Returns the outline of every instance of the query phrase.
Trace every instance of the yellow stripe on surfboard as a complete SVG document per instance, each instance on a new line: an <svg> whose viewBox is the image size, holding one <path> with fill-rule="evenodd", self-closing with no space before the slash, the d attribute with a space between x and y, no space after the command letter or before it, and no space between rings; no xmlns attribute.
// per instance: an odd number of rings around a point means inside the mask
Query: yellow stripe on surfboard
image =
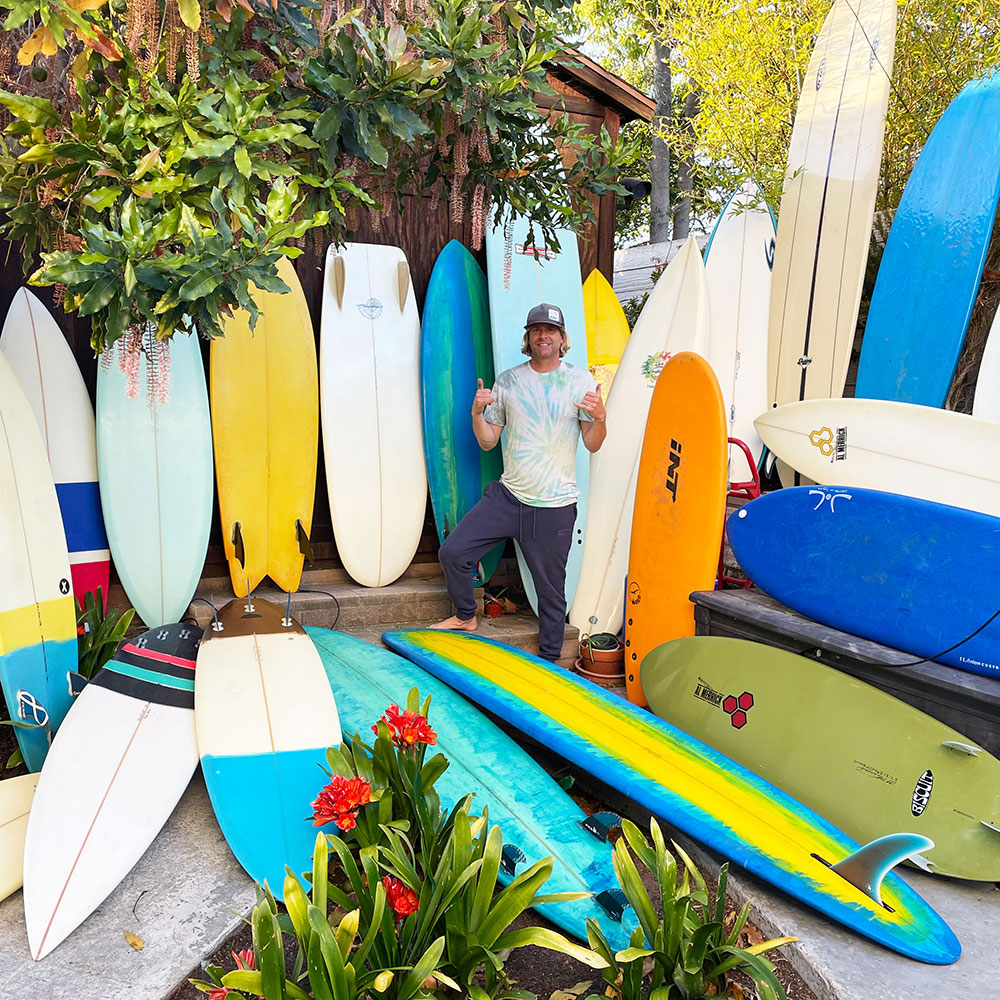
<svg viewBox="0 0 1000 1000"><path fill-rule="evenodd" d="M74 600L71 595L0 612L0 656L17 650L34 646L43 641L63 642L76 638L76 618Z"/></svg>

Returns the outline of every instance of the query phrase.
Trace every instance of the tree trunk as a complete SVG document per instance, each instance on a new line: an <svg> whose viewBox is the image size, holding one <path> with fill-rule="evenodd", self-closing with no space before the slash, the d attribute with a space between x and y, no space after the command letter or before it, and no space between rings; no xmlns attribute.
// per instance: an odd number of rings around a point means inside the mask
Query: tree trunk
<svg viewBox="0 0 1000 1000"><path fill-rule="evenodd" d="M694 133L693 128L693 118L697 115L700 104L699 91L695 87L686 96L680 130L684 143L685 153L678 163L677 172L677 188L673 216L673 240L686 239L690 230L691 206L695 167L693 156Z"/></svg>
<svg viewBox="0 0 1000 1000"><path fill-rule="evenodd" d="M653 50L654 65L653 92L656 108L651 127L652 135L652 154L650 164L651 191L650 200L650 243L663 242L670 239L670 149L663 137L669 127L671 114L671 92L670 47L666 40L654 39Z"/></svg>

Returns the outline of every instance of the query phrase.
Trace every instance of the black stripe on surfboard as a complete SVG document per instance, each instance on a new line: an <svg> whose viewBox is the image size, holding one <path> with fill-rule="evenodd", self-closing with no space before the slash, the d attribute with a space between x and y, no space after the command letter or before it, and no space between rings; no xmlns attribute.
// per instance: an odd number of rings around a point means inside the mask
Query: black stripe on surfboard
<svg viewBox="0 0 1000 1000"><path fill-rule="evenodd" d="M194 692L167 687L118 673L106 666L95 675L90 684L108 689L140 701L194 710Z"/></svg>
<svg viewBox="0 0 1000 1000"><path fill-rule="evenodd" d="M174 664L139 653L135 653L123 648L115 655L114 660L123 664L140 668L151 672L160 673L166 676L191 680L194 676L194 661L190 661L192 666L186 666Z"/></svg>

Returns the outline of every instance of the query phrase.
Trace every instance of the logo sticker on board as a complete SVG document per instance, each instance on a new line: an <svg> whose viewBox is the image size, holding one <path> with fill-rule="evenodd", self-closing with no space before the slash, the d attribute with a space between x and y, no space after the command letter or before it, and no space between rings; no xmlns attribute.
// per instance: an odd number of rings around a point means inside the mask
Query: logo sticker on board
<svg viewBox="0 0 1000 1000"><path fill-rule="evenodd" d="M817 72L815 84L815 88L817 91L821 89L825 75L826 69L826 60L824 57L820 63Z"/></svg>
<svg viewBox="0 0 1000 1000"><path fill-rule="evenodd" d="M871 44L871 53L869 59L869 64L868 66L869 72L873 69L877 58L877 54L880 42L879 36L876 36Z"/></svg>
<svg viewBox="0 0 1000 1000"><path fill-rule="evenodd" d="M699 677L694 693L694 697L707 702L717 708L720 706L724 696L721 692L715 689L704 679Z"/></svg>
<svg viewBox="0 0 1000 1000"><path fill-rule="evenodd" d="M641 366L641 373L647 380L651 388L655 387L657 379L665 364L672 356L670 352L662 351L646 357Z"/></svg>
<svg viewBox="0 0 1000 1000"><path fill-rule="evenodd" d="M748 713L755 703L752 693L745 691L740 696L728 695L722 700L722 708L730 717L732 728L741 729L748 723Z"/></svg>
<svg viewBox="0 0 1000 1000"><path fill-rule="evenodd" d="M377 320L383 311L383 304L378 300L373 297L363 303L359 303L357 307L360 313L366 318L370 320Z"/></svg>
<svg viewBox="0 0 1000 1000"><path fill-rule="evenodd" d="M813 511L819 510L825 503L829 502L831 513L835 512L835 501L839 499L852 500L852 494L845 492L829 491L822 489L812 489L808 492L810 496L815 495L819 497Z"/></svg>
<svg viewBox="0 0 1000 1000"><path fill-rule="evenodd" d="M682 445L673 438L670 443L669 463L665 485L665 487L672 497L672 502L676 503L677 497L677 490L679 483L679 469L681 462L681 457Z"/></svg>
<svg viewBox="0 0 1000 1000"><path fill-rule="evenodd" d="M833 444L834 436L832 430L828 427L824 427L820 429L809 432L809 439L811 444L819 449L824 456L828 457L833 454Z"/></svg>
<svg viewBox="0 0 1000 1000"><path fill-rule="evenodd" d="M920 777L917 782L912 795L911 804L911 811L914 817L920 816L927 806L931 796L934 780L931 770L926 770Z"/></svg>
<svg viewBox="0 0 1000 1000"><path fill-rule="evenodd" d="M641 591L639 586L636 582L629 583L628 592L628 596L630 604L635 605L641 602Z"/></svg>
<svg viewBox="0 0 1000 1000"><path fill-rule="evenodd" d="M516 245L515 252L520 255L530 256L545 260L551 260L555 259L557 255L556 251L550 249L544 246L537 246L530 244Z"/></svg>
<svg viewBox="0 0 1000 1000"><path fill-rule="evenodd" d="M58 587L61 594L65 595L69 594L70 590L70 584L68 580L64 578L60 579Z"/></svg>
<svg viewBox="0 0 1000 1000"><path fill-rule="evenodd" d="M16 696L17 714L20 720L38 726L47 726L49 719L48 713L41 703L29 692L22 689L17 691Z"/></svg>
<svg viewBox="0 0 1000 1000"><path fill-rule="evenodd" d="M773 271L776 244L775 237L771 237L765 248L765 257L769 270Z"/></svg>

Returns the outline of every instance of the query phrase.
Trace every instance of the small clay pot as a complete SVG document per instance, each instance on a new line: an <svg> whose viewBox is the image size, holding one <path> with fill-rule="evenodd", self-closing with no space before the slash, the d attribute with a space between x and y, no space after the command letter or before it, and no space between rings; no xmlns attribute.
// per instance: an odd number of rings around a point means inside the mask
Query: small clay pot
<svg viewBox="0 0 1000 1000"><path fill-rule="evenodd" d="M581 642L579 650L581 659L586 664L589 671L605 675L624 672L624 647L620 642L614 649L604 649L596 648L585 642Z"/></svg>
<svg viewBox="0 0 1000 1000"><path fill-rule="evenodd" d="M607 661L593 662L586 660L582 657L578 657L575 662L575 669L582 676L602 686L614 687L623 685L625 680L624 670L617 672L614 664ZM587 667L583 666L586 662ZM622 660L619 665L623 664Z"/></svg>

